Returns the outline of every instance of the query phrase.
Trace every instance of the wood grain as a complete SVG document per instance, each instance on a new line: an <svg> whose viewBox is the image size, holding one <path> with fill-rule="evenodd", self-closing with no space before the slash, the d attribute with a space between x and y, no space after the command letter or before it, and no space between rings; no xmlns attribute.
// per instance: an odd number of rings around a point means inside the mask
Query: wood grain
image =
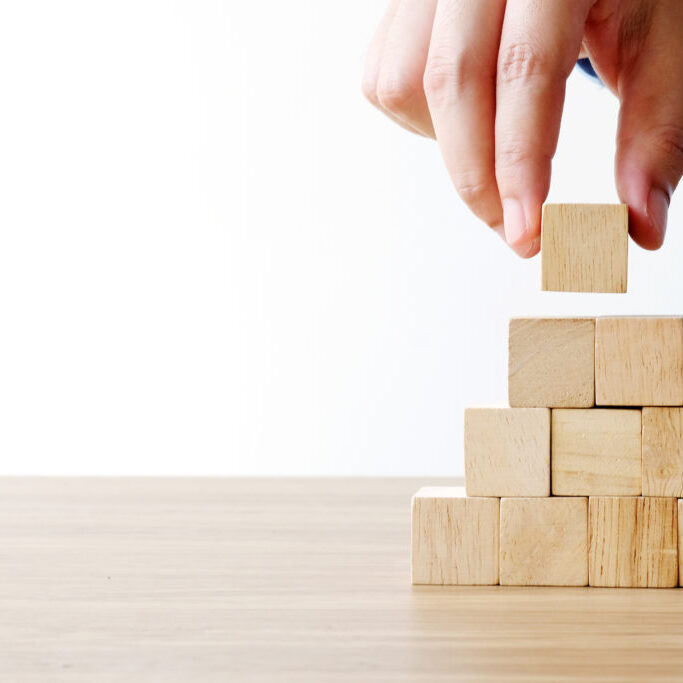
<svg viewBox="0 0 683 683"><path fill-rule="evenodd" d="M550 495L550 410L543 408L517 408L473 407L466 409L464 426L465 476L467 496L506 497L522 496L529 497Z"/></svg>
<svg viewBox="0 0 683 683"><path fill-rule="evenodd" d="M501 502L500 585L557 586L585 586L588 582L588 498L570 498L554 497L550 498L503 498Z"/></svg>
<svg viewBox="0 0 683 683"><path fill-rule="evenodd" d="M626 205L592 204L546 204L543 208L541 243L542 275L542 290L580 292L606 292L625 293L627 288L628 248L628 210Z"/></svg>
<svg viewBox="0 0 683 683"><path fill-rule="evenodd" d="M590 536L589 559L589 582L591 586L614 587L638 587L659 588L676 586L678 582L678 541L677 500L673 498L649 497L590 497L589 502L589 520Z"/></svg>
<svg viewBox="0 0 683 683"><path fill-rule="evenodd" d="M455 681L509 683L590 681L600 683L660 683L678 680L683 666L683 590L410 586L410 497L420 486L458 483L451 480L417 478L301 479L104 479L0 479L0 680L9 683L270 683L277 681L292 683L448 683Z"/></svg>
<svg viewBox="0 0 683 683"><path fill-rule="evenodd" d="M557 409L552 411L551 464L552 489L553 495L640 495L642 488L641 463L641 411L632 409Z"/></svg>
<svg viewBox="0 0 683 683"><path fill-rule="evenodd" d="M590 407L594 405L594 369L595 319L585 319L512 318L509 324L508 398L512 407Z"/></svg>
<svg viewBox="0 0 683 683"><path fill-rule="evenodd" d="M642 409L642 478L643 496L660 496L683 497L683 408L652 407Z"/></svg>
<svg viewBox="0 0 683 683"><path fill-rule="evenodd" d="M498 498L465 498L465 490L461 487L423 487L412 497L411 580L415 584L458 585L494 585L498 583L500 502Z"/></svg>
<svg viewBox="0 0 683 683"><path fill-rule="evenodd" d="M674 317L668 318L646 317L605 317L596 320L596 404L601 405L624 406L683 406L683 319Z"/></svg>

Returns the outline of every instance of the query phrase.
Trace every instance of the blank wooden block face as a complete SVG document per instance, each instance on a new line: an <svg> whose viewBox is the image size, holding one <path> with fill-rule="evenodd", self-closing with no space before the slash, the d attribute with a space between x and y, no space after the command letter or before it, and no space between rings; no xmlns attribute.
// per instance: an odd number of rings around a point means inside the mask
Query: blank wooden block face
<svg viewBox="0 0 683 683"><path fill-rule="evenodd" d="M628 210L626 205L588 204L546 204L543 208L541 246L542 270L542 290L551 291L625 293L627 288L628 242Z"/></svg>
<svg viewBox="0 0 683 683"><path fill-rule="evenodd" d="M465 481L468 496L516 497L521 496L548 496L550 492L550 410L543 408L468 408L465 412Z"/></svg>
<svg viewBox="0 0 683 683"><path fill-rule="evenodd" d="M595 319L554 319L528 318L530 319L510 319L509 332L508 395L510 405L514 407L590 407L594 405L594 369Z"/></svg>
<svg viewBox="0 0 683 683"><path fill-rule="evenodd" d="M683 405L683 318L616 317L612 318L599 318L596 323L596 401L597 405L666 406Z"/></svg>
<svg viewBox="0 0 683 683"><path fill-rule="evenodd" d="M585 586L588 582L588 498L559 498L506 498L501 500L500 585L520 585Z"/></svg>
<svg viewBox="0 0 683 683"><path fill-rule="evenodd" d="M558 409L552 411L552 445L551 449L552 491L554 495L640 495L642 489L641 476L641 411L630 409Z"/></svg>
<svg viewBox="0 0 683 683"><path fill-rule="evenodd" d="M660 496L683 497L683 408L644 408L642 412L642 484L644 496Z"/></svg>
<svg viewBox="0 0 683 683"><path fill-rule="evenodd" d="M589 523L590 535L589 558L589 584L593 586L614 587L674 587L678 582L678 501L673 498L648 497L591 497L589 501Z"/></svg>
<svg viewBox="0 0 683 683"><path fill-rule="evenodd" d="M466 498L462 487L430 487L421 489L412 499L411 575L413 584L462 585L492 585L498 583L499 531L499 498Z"/></svg>

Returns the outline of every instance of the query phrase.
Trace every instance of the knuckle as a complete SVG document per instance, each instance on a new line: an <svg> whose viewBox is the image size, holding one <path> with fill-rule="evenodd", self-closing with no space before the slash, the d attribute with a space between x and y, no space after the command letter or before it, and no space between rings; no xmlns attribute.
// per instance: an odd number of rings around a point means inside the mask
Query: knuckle
<svg viewBox="0 0 683 683"><path fill-rule="evenodd" d="M673 125L661 125L651 131L651 139L656 149L660 151L668 162L680 173L683 169L683 125L671 124Z"/></svg>
<svg viewBox="0 0 683 683"><path fill-rule="evenodd" d="M455 177L453 181L457 193L466 204L471 207L476 207L482 205L488 199L492 184L491 179L483 177L479 174L475 174L467 175L463 174Z"/></svg>
<svg viewBox="0 0 683 683"><path fill-rule="evenodd" d="M476 216L492 229L498 230L502 224L502 211L499 198L498 188L494 177L487 174L481 170L473 170L471 171L463 171L453 175L453 183L458 194Z"/></svg>
<svg viewBox="0 0 683 683"><path fill-rule="evenodd" d="M389 76L382 75L377 83L376 96L380 105L389 111L394 112L403 112L408 106L415 96L420 85L405 74L397 74Z"/></svg>
<svg viewBox="0 0 683 683"><path fill-rule="evenodd" d="M529 161L530 155L527 145L516 142L515 143L499 144L496 149L496 170L514 168Z"/></svg>
<svg viewBox="0 0 683 683"><path fill-rule="evenodd" d="M504 171L509 170L516 169L521 166L528 165L550 164L552 160L552 154L547 153L533 148L529 142L515 141L497 145L496 152L496 169Z"/></svg>
<svg viewBox="0 0 683 683"><path fill-rule="evenodd" d="M501 82L511 84L521 82L527 82L548 75L552 69L550 59L530 43L520 43L511 44L501 49L498 67L498 77Z"/></svg>
<svg viewBox="0 0 683 683"><path fill-rule="evenodd" d="M506 145L500 145L496 151L496 164L495 173L497 184L503 196L512 188L519 188L522 184L527 185L531 184L540 191L547 193L549 186L553 153L536 148L529 142L524 143L520 141L515 143Z"/></svg>
<svg viewBox="0 0 683 683"><path fill-rule="evenodd" d="M466 86L481 79L484 74L482 69L470 55L465 54L448 57L430 56L426 66L423 78L423 86L428 102L438 103L460 93Z"/></svg>

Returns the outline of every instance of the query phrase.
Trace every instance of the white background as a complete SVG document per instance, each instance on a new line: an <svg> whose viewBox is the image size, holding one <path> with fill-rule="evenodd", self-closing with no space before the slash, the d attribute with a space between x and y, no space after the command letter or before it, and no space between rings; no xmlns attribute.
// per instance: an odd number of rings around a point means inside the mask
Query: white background
<svg viewBox="0 0 683 683"><path fill-rule="evenodd" d="M673 201L668 244L656 255L631 247L629 295L564 295L539 292L539 259L524 263L467 213L451 188L434 144L397 129L364 102L358 92L364 52L385 2L153 0L23 2L2 3L0 15L0 433L2 471L15 474L454 474L462 472L462 411L467 403L502 401L506 395L506 320L520 314L681 313L683 202ZM555 201L615 201L612 162L617 105L610 95L579 74L572 75L551 193Z"/></svg>

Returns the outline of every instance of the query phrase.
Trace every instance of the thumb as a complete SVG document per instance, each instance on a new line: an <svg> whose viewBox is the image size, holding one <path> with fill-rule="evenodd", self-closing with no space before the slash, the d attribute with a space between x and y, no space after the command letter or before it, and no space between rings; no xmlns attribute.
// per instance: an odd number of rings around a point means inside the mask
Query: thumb
<svg viewBox="0 0 683 683"><path fill-rule="evenodd" d="M627 48L634 56L620 76L618 89L621 101L617 139L616 172L617 187L621 200L629 206L630 233L635 242L647 249L658 249L664 241L670 199L683 173L683 89L680 84L683 71L683 45L680 39L683 23L682 3L677 0L672 16L653 17L645 39L636 49Z"/></svg>

